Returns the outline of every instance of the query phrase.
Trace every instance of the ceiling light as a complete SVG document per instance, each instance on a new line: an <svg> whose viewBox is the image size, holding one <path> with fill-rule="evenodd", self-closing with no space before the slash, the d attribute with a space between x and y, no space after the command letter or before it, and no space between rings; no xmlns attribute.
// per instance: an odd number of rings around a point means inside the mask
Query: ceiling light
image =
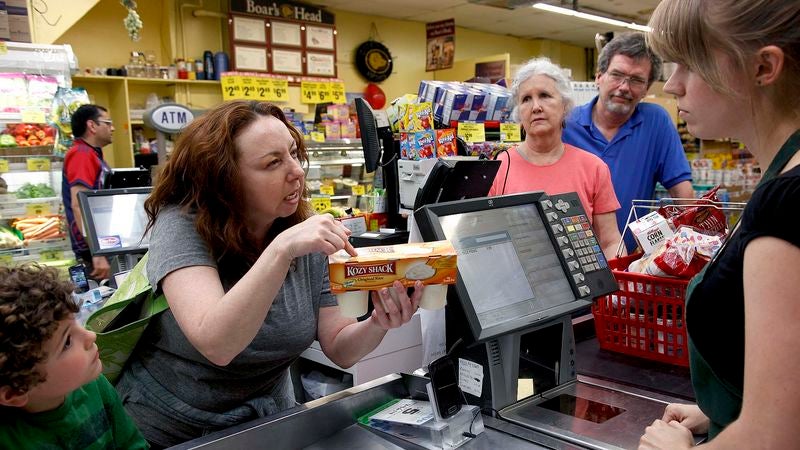
<svg viewBox="0 0 800 450"><path fill-rule="evenodd" d="M546 11L574 17L586 20L603 23L616 26L618 27L627 28L639 31L650 32L651 28L647 26L641 25L631 22L627 22L598 15L587 13L575 10L539 2L532 5L534 8Z"/></svg>

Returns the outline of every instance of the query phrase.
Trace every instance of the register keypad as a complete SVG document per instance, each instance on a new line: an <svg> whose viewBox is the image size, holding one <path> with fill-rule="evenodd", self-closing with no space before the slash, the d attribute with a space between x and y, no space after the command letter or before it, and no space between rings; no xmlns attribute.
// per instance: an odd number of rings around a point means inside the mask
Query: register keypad
<svg viewBox="0 0 800 450"><path fill-rule="evenodd" d="M561 219L578 260L581 265L584 272L590 272L606 268L607 263L598 242L590 228L590 225L586 216L582 214L573 216L565 217Z"/></svg>

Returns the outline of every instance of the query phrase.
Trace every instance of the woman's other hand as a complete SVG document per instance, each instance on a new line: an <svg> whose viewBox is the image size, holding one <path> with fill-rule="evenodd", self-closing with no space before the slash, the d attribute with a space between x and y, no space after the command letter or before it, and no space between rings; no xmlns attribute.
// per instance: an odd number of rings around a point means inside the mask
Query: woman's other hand
<svg viewBox="0 0 800 450"><path fill-rule="evenodd" d="M273 242L289 260L313 253L323 253L329 255L343 249L353 256L357 255L356 251L348 239L352 232L329 214L322 214L313 216L279 234Z"/></svg>
<svg viewBox="0 0 800 450"><path fill-rule="evenodd" d="M674 420L667 422L657 419L651 425L646 428L645 433L640 439L639 450L654 450L658 449L671 450L687 449L694 446L693 436L690 430Z"/></svg>
<svg viewBox="0 0 800 450"><path fill-rule="evenodd" d="M383 288L377 291L372 292L372 300L374 307L371 317L371 319L376 325L385 330L399 327L409 321L418 308L424 289L424 287L421 281L416 281L414 285L414 291L410 298L407 294L407 290L400 281L395 281L392 287L388 288Z"/></svg>
<svg viewBox="0 0 800 450"><path fill-rule="evenodd" d="M708 417L704 414L696 404L688 404L670 403L666 408L662 420L668 423L672 421L676 421L689 430L694 434L704 434L708 432L710 421Z"/></svg>

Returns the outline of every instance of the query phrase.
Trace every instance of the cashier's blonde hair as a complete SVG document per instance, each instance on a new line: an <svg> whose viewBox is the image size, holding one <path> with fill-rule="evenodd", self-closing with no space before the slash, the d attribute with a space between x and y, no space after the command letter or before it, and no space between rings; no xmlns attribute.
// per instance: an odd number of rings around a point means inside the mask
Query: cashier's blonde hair
<svg viewBox="0 0 800 450"><path fill-rule="evenodd" d="M311 216L314 212L308 202L300 202L297 211L289 217L275 219L266 236L251 236L246 227L243 188L238 164L239 152L236 146L236 139L248 126L263 116L272 116L284 123L296 143L299 159L304 164L309 162L302 135L289 123L281 109L274 104L254 101L229 101L217 105L188 125L181 134L170 157L144 206L149 218L148 229L152 228L159 213L165 207L176 205L185 213L194 215L197 232L207 244L221 271L234 276L242 275L277 234ZM308 198L307 188L303 186L302 198Z"/></svg>
<svg viewBox="0 0 800 450"><path fill-rule="evenodd" d="M730 59L734 71L744 73L755 84L755 74L747 69L757 51L764 46L775 45L784 51L784 75L767 94L772 105L782 113L796 112L800 102L800 0L663 0L652 14L649 26L654 30L647 35L649 46L666 60L681 64L697 74L713 89L724 94L740 95L748 93L740 86L733 86L727 80L725 67L720 66L717 56L719 51Z"/></svg>

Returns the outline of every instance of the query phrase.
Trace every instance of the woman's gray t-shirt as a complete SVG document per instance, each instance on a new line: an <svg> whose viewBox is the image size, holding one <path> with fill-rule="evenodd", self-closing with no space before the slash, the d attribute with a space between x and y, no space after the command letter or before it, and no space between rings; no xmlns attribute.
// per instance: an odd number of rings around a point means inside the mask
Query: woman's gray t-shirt
<svg viewBox="0 0 800 450"><path fill-rule="evenodd" d="M227 411L252 398L268 395L277 381L291 363L312 343L316 336L319 308L336 305L335 297L330 293L327 258L324 254L311 254L296 259L294 268L290 269L259 331L253 341L225 367L216 366L200 354L189 342L179 327L171 311L167 311L151 321L134 355L155 379L178 398L199 409L216 412ZM151 285L160 289L160 283L166 275L178 269L191 266L217 266L205 243L196 232L193 217L182 213L176 206L160 210L151 234L147 275ZM238 280L222 280L226 292Z"/></svg>

